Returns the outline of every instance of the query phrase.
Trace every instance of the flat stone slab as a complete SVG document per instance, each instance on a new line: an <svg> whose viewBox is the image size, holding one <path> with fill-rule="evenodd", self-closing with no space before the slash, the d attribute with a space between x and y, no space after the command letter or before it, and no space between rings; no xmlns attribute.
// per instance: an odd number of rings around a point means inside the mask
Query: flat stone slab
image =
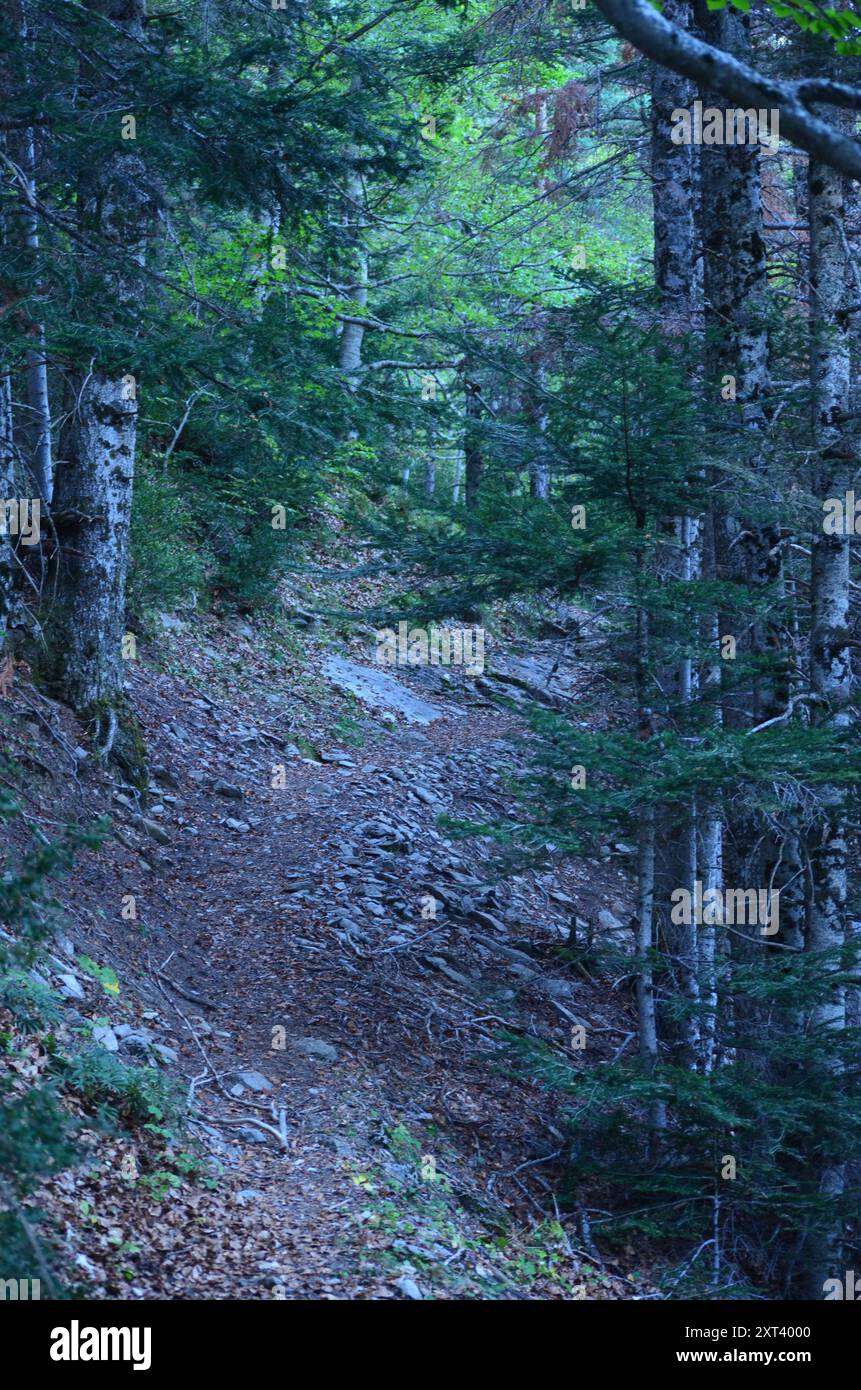
<svg viewBox="0 0 861 1390"><path fill-rule="evenodd" d="M519 657L506 653L500 657L489 674L503 679L507 676L523 688L533 687L553 695L570 696L576 692L576 670L570 662L559 659L559 652L551 652Z"/></svg>
<svg viewBox="0 0 861 1390"><path fill-rule="evenodd" d="M350 692L365 705L384 712L402 715L409 724L427 725L456 711L445 709L415 695L385 670L366 667L343 657L329 656L324 664L323 673L336 687Z"/></svg>

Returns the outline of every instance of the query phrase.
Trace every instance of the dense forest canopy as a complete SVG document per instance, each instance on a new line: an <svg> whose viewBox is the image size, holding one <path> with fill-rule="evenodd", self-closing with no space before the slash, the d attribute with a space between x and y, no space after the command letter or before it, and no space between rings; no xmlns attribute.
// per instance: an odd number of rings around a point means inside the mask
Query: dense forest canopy
<svg viewBox="0 0 861 1390"><path fill-rule="evenodd" d="M457 821L465 845L494 843L507 864L588 859L606 839L628 845L633 904L629 945L568 943L572 970L602 960L636 993L636 1042L592 1068L527 1033L509 1035L508 1065L563 1099L567 1120L557 1199L577 1212L597 1186L612 1240L647 1239L681 1270L669 1296L815 1298L857 1258L861 903L858 896L858 441L861 302L861 15L803 0L515 0L512 4L435 0L11 0L0 8L0 458L6 520L0 542L0 627L8 672L25 659L37 689L72 711L97 763L145 799L149 759L127 672L164 612L264 615L281 610L284 580L315 573L319 612L340 623L493 625L505 604L579 606L606 638L607 705L530 705L530 764L518 779L518 815ZM327 589L326 546L347 535L359 550L355 574L380 581L360 615ZM2 908L29 941L36 894L67 846L42 849ZM18 1193L21 1141L0 1167Z"/></svg>

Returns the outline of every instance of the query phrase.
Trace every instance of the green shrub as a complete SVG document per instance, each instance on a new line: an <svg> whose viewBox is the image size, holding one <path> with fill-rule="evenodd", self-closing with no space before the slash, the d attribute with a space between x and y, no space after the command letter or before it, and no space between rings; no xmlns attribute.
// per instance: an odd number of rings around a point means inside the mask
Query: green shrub
<svg viewBox="0 0 861 1390"><path fill-rule="evenodd" d="M206 585L206 560L195 534L194 516L176 483L169 475L143 460L136 471L131 524L131 544L127 594L128 611L133 618L142 620L148 612L171 609L191 601Z"/></svg>
<svg viewBox="0 0 861 1390"><path fill-rule="evenodd" d="M35 1082L22 1096L16 1092L17 1072L0 1070L0 1278L44 1278L59 1292L53 1277L55 1261L42 1233L44 1213L25 1202L39 1182L76 1161L75 1124L62 1108L55 1079ZM76 843L83 837L69 836L59 844L41 845L14 859L8 850L4 857L0 879L0 1004L11 1023L2 1030L4 1056L13 1058L21 1049L20 1039L56 1019L57 1009L49 990L30 979L27 973L51 933L56 906L46 891L50 877L69 863ZM0 787L0 826L6 825L20 814L16 802ZM53 1041L50 1036L39 1039L51 1051Z"/></svg>
<svg viewBox="0 0 861 1390"><path fill-rule="evenodd" d="M25 972L17 968L11 968L0 974L0 1008L5 1008L13 1015L22 1031L32 1031L55 1024L61 1016L56 995L49 987L31 979Z"/></svg>
<svg viewBox="0 0 861 1390"><path fill-rule="evenodd" d="M113 1125L118 1124L133 1128L156 1122L177 1123L185 1113L185 1098L181 1087L154 1068L123 1063L115 1056L101 1048L88 1048L61 1063L65 1084L79 1094L85 1103L96 1107L102 1119Z"/></svg>

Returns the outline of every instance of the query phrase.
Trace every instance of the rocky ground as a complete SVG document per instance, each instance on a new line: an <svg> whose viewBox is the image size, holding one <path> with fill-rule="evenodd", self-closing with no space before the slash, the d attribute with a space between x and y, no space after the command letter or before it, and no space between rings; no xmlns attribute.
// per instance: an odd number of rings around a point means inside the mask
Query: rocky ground
<svg viewBox="0 0 861 1390"><path fill-rule="evenodd" d="M165 630L129 670L129 691L150 748L151 787L143 801L96 765L69 714L37 694L22 670L0 706L10 749L28 773L19 791L29 819L49 838L69 819L87 825L110 813L111 830L100 849L84 850L60 888L65 920L44 976L67 1000L60 1038L173 1078L191 1107L188 1128L106 1137L79 1103L92 1160L61 1175L45 1197L59 1243L88 1296L115 1298L630 1298L648 1294L645 1273L599 1255L586 1211L558 1210L554 1197L567 1141L558 1103L508 1060L510 1038L539 1038L576 1066L594 1066L633 1044L631 997L607 971L574 970L558 954L575 916L624 949L628 938L627 846L609 846L596 858L501 874L490 838L456 838L449 821L505 821L516 814L511 778L524 764L526 727L518 703L537 694L552 702L594 698L595 662L558 635L497 656L474 681L438 669L390 672L391 691L361 689L362 670L373 667L360 641L350 650L312 633L293 653L244 623L166 621ZM20 1068L22 1086L49 1061L36 1050ZM577 1026L588 1029L585 1050L571 1044Z"/></svg>

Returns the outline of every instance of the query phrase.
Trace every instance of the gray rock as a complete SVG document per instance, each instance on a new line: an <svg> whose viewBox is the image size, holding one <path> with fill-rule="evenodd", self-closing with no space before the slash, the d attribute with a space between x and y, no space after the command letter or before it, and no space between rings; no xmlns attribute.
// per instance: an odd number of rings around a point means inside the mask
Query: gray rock
<svg viewBox="0 0 861 1390"><path fill-rule="evenodd" d="M381 712L385 722L394 722L396 714L401 714L409 724L426 725L450 712L416 696L384 669L366 667L342 657L330 656L324 664L324 675L338 688L349 691L365 704Z"/></svg>
<svg viewBox="0 0 861 1390"><path fill-rule="evenodd" d="M82 987L74 975L68 974L60 975L60 985L61 991L65 997L72 999L83 1000L85 997L85 993Z"/></svg>
<svg viewBox="0 0 861 1390"><path fill-rule="evenodd" d="M261 1072L253 1070L231 1073L231 1078L247 1089L257 1092L272 1090L272 1083Z"/></svg>
<svg viewBox="0 0 861 1390"><path fill-rule="evenodd" d="M470 914L470 918L485 928L502 932L506 930L504 924L497 918L491 914L479 909L473 909Z"/></svg>
<svg viewBox="0 0 861 1390"><path fill-rule="evenodd" d="M470 986L475 982L465 975L449 966L445 960L441 957L433 956L426 956L427 962L433 966L454 983L466 987Z"/></svg>
<svg viewBox="0 0 861 1390"><path fill-rule="evenodd" d="M160 1043L154 1043L151 1048L161 1060L166 1063L176 1063L178 1060L178 1053L175 1049Z"/></svg>
<svg viewBox="0 0 861 1390"><path fill-rule="evenodd" d="M170 769L162 765L153 765L150 769L150 774L152 778L164 785L174 789L178 789L180 785L179 781L175 773Z"/></svg>
<svg viewBox="0 0 861 1390"><path fill-rule="evenodd" d="M570 983L556 978L546 978L541 981L540 987L545 994L552 998L563 999L573 997L574 991Z"/></svg>
<svg viewBox="0 0 861 1390"><path fill-rule="evenodd" d="M606 909L601 909L598 914L598 922L601 927L610 932L625 932L624 926L613 913Z"/></svg>
<svg viewBox="0 0 861 1390"><path fill-rule="evenodd" d="M263 1132L249 1126L238 1126L234 1132L238 1138L247 1143L263 1144L267 1142L266 1136Z"/></svg>
<svg viewBox="0 0 861 1390"><path fill-rule="evenodd" d="M155 1039L155 1035L151 1030L140 1027L136 1028L128 1024L117 1025L114 1031L122 1043L130 1039L139 1040L147 1044L152 1043Z"/></svg>
<svg viewBox="0 0 861 1390"><path fill-rule="evenodd" d="M119 1048L119 1043L115 1033L111 1027L102 1025L98 1025L93 1028L92 1033L93 1041L97 1043L110 1052L117 1052Z"/></svg>
<svg viewBox="0 0 861 1390"><path fill-rule="evenodd" d="M351 1157L355 1152L354 1146L345 1139L340 1136L330 1136L324 1141L327 1148L331 1149L340 1157Z"/></svg>
<svg viewBox="0 0 861 1390"><path fill-rule="evenodd" d="M229 817L224 822L226 827L238 833L246 833L250 831L251 827L248 822Z"/></svg>
<svg viewBox="0 0 861 1390"><path fill-rule="evenodd" d="M136 823L144 830L147 835L161 845L166 845L171 843L171 835L165 828L149 818L142 816L136 819Z"/></svg>
<svg viewBox="0 0 861 1390"><path fill-rule="evenodd" d="M423 1295L417 1284L412 1279L405 1275L395 1281L395 1287L406 1297L412 1300L423 1301Z"/></svg>
<svg viewBox="0 0 861 1390"><path fill-rule="evenodd" d="M300 1038L293 1041L293 1048L302 1055L309 1057L313 1057L333 1062L337 1060L337 1049L331 1044L321 1039L309 1038Z"/></svg>
<svg viewBox="0 0 861 1390"><path fill-rule="evenodd" d="M357 831L365 837L373 839L387 839L393 837L397 837L399 833L392 824L381 819L373 819L362 823L357 827Z"/></svg>
<svg viewBox="0 0 861 1390"><path fill-rule="evenodd" d="M128 1051L134 1055L146 1057L153 1042L153 1034L146 1030L142 1029L138 1031L131 1030L119 1039L119 1046L121 1050Z"/></svg>
<svg viewBox="0 0 861 1390"><path fill-rule="evenodd" d="M235 785L223 779L219 778L214 781L212 789L215 794L231 799L241 800L243 797L242 789Z"/></svg>

